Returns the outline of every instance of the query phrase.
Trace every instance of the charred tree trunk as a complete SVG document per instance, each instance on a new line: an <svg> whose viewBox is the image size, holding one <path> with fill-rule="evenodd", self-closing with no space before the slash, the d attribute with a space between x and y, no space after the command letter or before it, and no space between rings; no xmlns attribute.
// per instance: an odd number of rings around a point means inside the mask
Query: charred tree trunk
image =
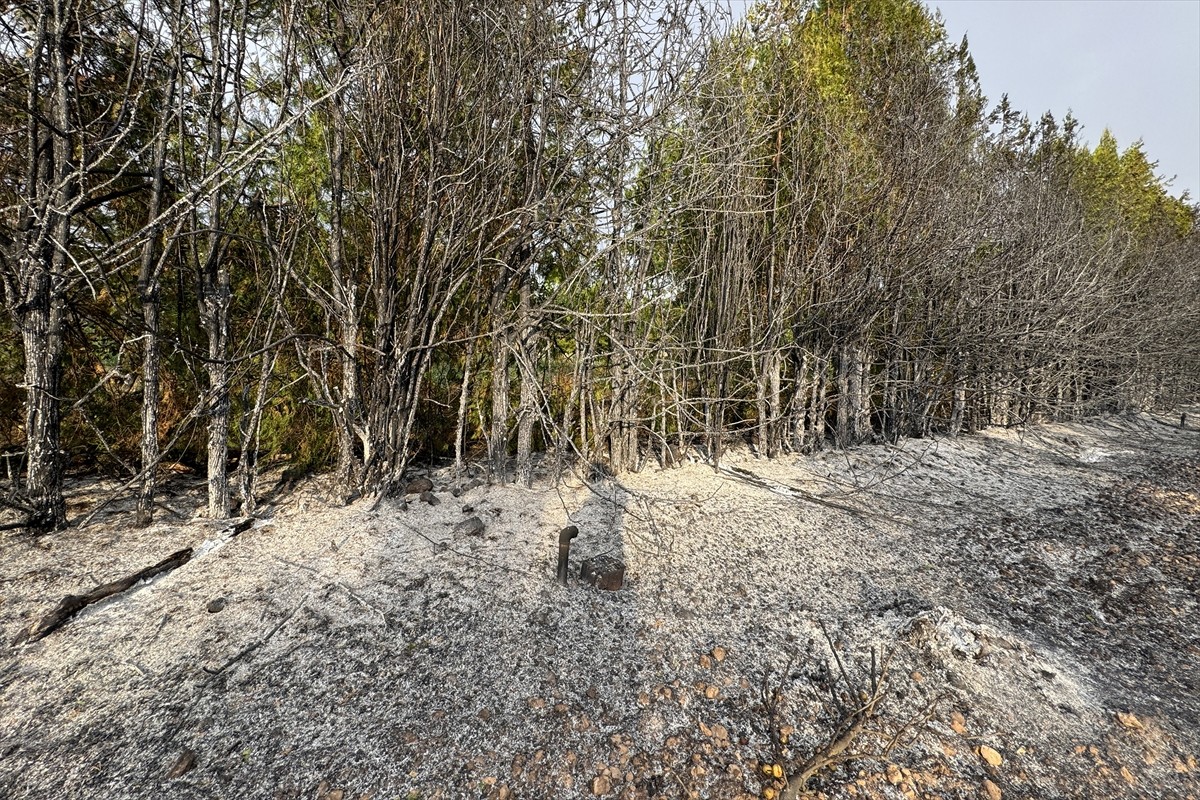
<svg viewBox="0 0 1200 800"><path fill-rule="evenodd" d="M503 484L507 482L509 395L509 350L506 330L501 327L493 331L491 379L491 434L489 438L489 467L493 480ZM493 304L494 323L502 327L503 323L498 314L502 311L497 302Z"/></svg>
<svg viewBox="0 0 1200 800"><path fill-rule="evenodd" d="M164 121L155 141L152 184L148 213L150 225L142 253L138 287L144 328L143 341L141 479L137 494L136 524L144 527L152 523L157 466L161 458L158 432L160 400L160 371L159 332L161 312L161 275L163 264L159 251L159 219L165 182L164 175L169 122ZM173 94L174 76L172 76L172 89L168 94Z"/></svg>
<svg viewBox="0 0 1200 800"><path fill-rule="evenodd" d="M531 311L531 290L529 278L527 274L520 287L518 326L518 364L520 379L520 395L517 416L517 479L524 486L531 487L533 478L532 453L534 424L537 416L537 379L534 354L534 329Z"/></svg>
<svg viewBox="0 0 1200 800"><path fill-rule="evenodd" d="M207 473L209 518L227 518L231 512L228 469L228 447L231 411L229 357L231 287L229 269L224 257L225 191L219 186L209 193L205 257L200 267L198 299L200 323L207 339ZM208 156L212 165L220 165L224 155L225 117L224 105L228 66L223 31L227 23L221 3L214 0L209 7L208 29L211 64L207 121Z"/></svg>
<svg viewBox="0 0 1200 800"><path fill-rule="evenodd" d="M38 530L61 528L66 521L62 484L64 464L61 449L61 397L64 320L72 209L80 183L73 164L72 104L74 43L71 33L75 12L64 0L46 0L38 5L29 55L25 141L27 165L19 216L20 243L14 273L5 275L5 297L22 345L24 360L26 475L24 498L28 507L27 525Z"/></svg>
<svg viewBox="0 0 1200 800"><path fill-rule="evenodd" d="M340 89L331 102L333 112L330 148L330 233L329 256L333 289L338 307L340 379L339 406L336 410L337 461L336 472L339 485L347 491L356 484L359 464L355 450L356 426L359 418L358 379L358 310L356 286L346 269L344 220L346 125L342 94Z"/></svg>
<svg viewBox="0 0 1200 800"><path fill-rule="evenodd" d="M472 338L469 342L464 359L463 376L460 388L455 433L455 472L458 476L464 473L464 452L466 441L467 418L471 376L475 357L476 339Z"/></svg>

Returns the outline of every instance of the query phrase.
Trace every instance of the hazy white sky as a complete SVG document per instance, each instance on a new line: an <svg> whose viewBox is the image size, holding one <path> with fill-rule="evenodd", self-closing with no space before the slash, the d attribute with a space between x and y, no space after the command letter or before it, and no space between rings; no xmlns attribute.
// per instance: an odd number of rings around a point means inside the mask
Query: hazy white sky
<svg viewBox="0 0 1200 800"><path fill-rule="evenodd" d="M1123 148L1140 138L1150 158L1159 161L1159 174L1176 177L1171 190L1176 196L1187 189L1193 202L1200 201L1200 0L923 0L942 13L950 40L957 42L967 33L983 89L993 105L1006 92L1013 106L1035 119L1050 110L1060 121L1069 109L1083 125L1082 138L1093 145L1107 126ZM740 16L750 0L730 0L734 14Z"/></svg>
<svg viewBox="0 0 1200 800"><path fill-rule="evenodd" d="M1013 106L1036 118L1049 109L1060 121L1069 108L1084 127L1083 138L1094 145L1105 127L1110 128L1122 147L1142 138L1148 156L1158 161L1160 174L1177 177L1171 188L1174 195L1188 189L1193 202L1200 200L1200 0L933 0L928 4L941 10L950 39L956 41L967 33L984 92L994 104L1006 91Z"/></svg>

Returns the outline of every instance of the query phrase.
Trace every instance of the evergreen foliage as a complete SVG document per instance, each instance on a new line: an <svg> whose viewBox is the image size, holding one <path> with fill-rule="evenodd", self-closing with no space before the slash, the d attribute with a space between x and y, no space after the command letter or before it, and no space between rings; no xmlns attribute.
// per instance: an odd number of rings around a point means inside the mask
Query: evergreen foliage
<svg viewBox="0 0 1200 800"><path fill-rule="evenodd" d="M485 459L493 479L531 481L539 452L554 470L599 461L621 471L698 446L715 461L730 438L745 437L765 455L1182 402L1200 389L1200 213L1187 196L1174 196L1140 141L1121 148L1108 131L1089 149L1072 118L1030 120L1002 98L989 111L966 42L951 43L939 18L916 0L779 0L757 3L740 22L725 24L703 2L426 0L379 4L357 0L134 0L113 6L78 0L25 0L0 10L0 148L0 289L11 332L0 338L0 447L23 454L24 475L5 503L34 528L64 525L63 471L96 468L125 478L147 523L161 465L178 461L207 471L212 515L253 510L257 472L281 459L299 471L332 469L346 495L395 489L415 458Z"/></svg>

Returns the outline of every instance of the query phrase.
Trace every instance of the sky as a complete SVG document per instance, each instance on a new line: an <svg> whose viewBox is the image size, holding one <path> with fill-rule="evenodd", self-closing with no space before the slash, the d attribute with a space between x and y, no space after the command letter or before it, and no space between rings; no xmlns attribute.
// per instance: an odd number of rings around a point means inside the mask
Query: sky
<svg viewBox="0 0 1200 800"><path fill-rule="evenodd" d="M1187 189L1193 202L1200 200L1200 0L930 0L929 5L941 11L951 41L958 41L966 33L984 92L992 105L1007 91L1012 106L1036 118L1049 109L1060 121L1068 110L1083 124L1082 139L1094 145L1106 126L1112 131L1121 149L1142 138L1147 156L1159 162L1159 175L1177 176L1169 191L1176 196Z"/></svg>

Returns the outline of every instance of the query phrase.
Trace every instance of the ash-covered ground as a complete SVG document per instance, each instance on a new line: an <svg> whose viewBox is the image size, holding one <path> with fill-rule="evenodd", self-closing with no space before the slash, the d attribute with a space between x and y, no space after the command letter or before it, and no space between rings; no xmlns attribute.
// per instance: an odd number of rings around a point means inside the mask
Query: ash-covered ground
<svg viewBox="0 0 1200 800"><path fill-rule="evenodd" d="M197 482L176 478L160 524L138 531L120 503L88 527L36 539L8 532L0 542L0 792L4 798L370 798L772 797L817 754L831 757L807 784L808 796L835 798L1184 798L1200 796L1200 435L1174 417L1141 415L769 460L734 452L717 472L703 464L528 489L485 485L433 471L435 506L418 500L331 506L316 483L275 499L250 530L230 539L232 521L188 519L201 501ZM65 594L82 594L191 546L197 554L179 569L97 604L40 642L11 644ZM600 553L626 563L625 588L604 592L578 580L580 561ZM559 529L577 524L568 587L554 583ZM859 705L878 695L870 717L840 751L836 741ZM91 481L72 488L77 511L112 487Z"/></svg>

